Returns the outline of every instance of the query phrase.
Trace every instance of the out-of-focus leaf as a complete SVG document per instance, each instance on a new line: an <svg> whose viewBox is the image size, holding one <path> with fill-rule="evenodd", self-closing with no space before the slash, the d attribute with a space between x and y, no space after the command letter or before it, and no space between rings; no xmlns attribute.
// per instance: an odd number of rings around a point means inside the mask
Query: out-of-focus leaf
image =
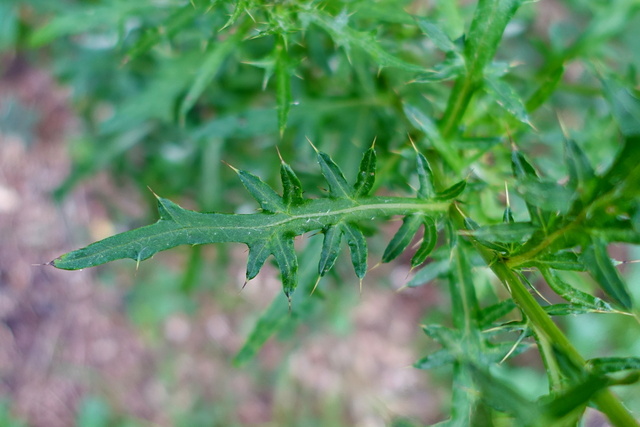
<svg viewBox="0 0 640 427"><path fill-rule="evenodd" d="M612 78L608 79L601 79L604 89L605 94L607 98L612 106L613 114L624 136L640 136L640 94L625 87Z"/></svg>
<svg viewBox="0 0 640 427"><path fill-rule="evenodd" d="M485 226L473 230L465 231L467 233L479 239L498 242L514 243L521 242L530 237L537 227L528 222L515 222L513 223L504 223Z"/></svg>
<svg viewBox="0 0 640 427"><path fill-rule="evenodd" d="M508 84L502 80L493 76L485 75L484 79L486 92L494 99L496 103L502 107L519 121L529 126L534 127L531 123L530 118L521 99L514 89Z"/></svg>
<svg viewBox="0 0 640 427"><path fill-rule="evenodd" d="M180 121L184 121L187 114L196 103L200 96L215 77L224 61L232 52L244 35L243 31L239 30L225 39L212 43L212 45L206 53L204 59L197 72L194 80L179 108Z"/></svg>
<svg viewBox="0 0 640 427"><path fill-rule="evenodd" d="M632 301L626 286L618 271L613 265L607 251L606 242L594 237L587 247L583 248L582 257L587 270L597 282L602 289L619 305L628 310L632 309Z"/></svg>
<svg viewBox="0 0 640 427"><path fill-rule="evenodd" d="M569 251L563 251L537 257L521 265L521 267L538 267L542 269L547 268L558 270L581 271L585 271L586 268L580 258L575 252Z"/></svg>
<svg viewBox="0 0 640 427"><path fill-rule="evenodd" d="M507 299L505 300L485 308L480 311L479 316L479 323L481 327L487 327L489 326L499 319L511 312L516 306L515 302L511 299Z"/></svg>
<svg viewBox="0 0 640 427"><path fill-rule="evenodd" d="M423 33L427 35L436 46L439 49L445 52L454 51L458 50L457 46L452 42L437 22L427 18L416 18L416 22Z"/></svg>
<svg viewBox="0 0 640 427"><path fill-rule="evenodd" d="M606 357L604 358L600 358L590 359L587 363L587 367L596 372L604 374L614 373L627 370L640 370L640 357Z"/></svg>
<svg viewBox="0 0 640 427"><path fill-rule="evenodd" d="M416 287L421 286L430 282L435 279L440 277L447 273L449 269L449 262L445 260L439 261L434 261L428 264L419 270L411 280L407 283L406 287Z"/></svg>
<svg viewBox="0 0 640 427"><path fill-rule="evenodd" d="M462 161L456 150L452 150L450 146L446 143L433 120L416 107L405 103L403 107L406 115L414 126L423 131L426 136L428 141L454 171L460 171L462 168Z"/></svg>
<svg viewBox="0 0 640 427"><path fill-rule="evenodd" d="M445 349L441 349L433 353L422 358L413 364L414 368L425 370L437 368L445 365L452 364L456 359L449 351Z"/></svg>
<svg viewBox="0 0 640 427"><path fill-rule="evenodd" d="M289 61L289 57L286 51L286 45L283 37L279 37L275 47L276 53L275 73L276 77L276 95L278 115L278 125L281 137L283 135L287 125L287 121L292 101L291 86L290 80L291 76Z"/></svg>
<svg viewBox="0 0 640 427"><path fill-rule="evenodd" d="M442 191L436 193L435 200L451 200L456 198L461 195L464 191L466 187L467 182L465 179L454 184L448 188Z"/></svg>
<svg viewBox="0 0 640 427"><path fill-rule="evenodd" d="M460 56L452 56L446 58L441 62L417 75L415 79L411 82L418 83L432 83L452 80L460 76L464 71L464 62Z"/></svg>
<svg viewBox="0 0 640 427"><path fill-rule="evenodd" d="M519 181L516 188L526 202L531 205L539 208L545 211L565 213L570 209L574 193L567 187L551 182L546 182L530 179L524 179Z"/></svg>

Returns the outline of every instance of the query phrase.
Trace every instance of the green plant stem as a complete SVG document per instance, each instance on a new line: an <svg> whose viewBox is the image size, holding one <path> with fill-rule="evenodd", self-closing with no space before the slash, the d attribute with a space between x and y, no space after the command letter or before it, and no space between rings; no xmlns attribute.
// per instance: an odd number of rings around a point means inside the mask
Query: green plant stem
<svg viewBox="0 0 640 427"><path fill-rule="evenodd" d="M465 112L478 85L467 74L457 80L448 99L448 103L444 114L440 123L440 131L444 139L448 139L453 135Z"/></svg>
<svg viewBox="0 0 640 427"><path fill-rule="evenodd" d="M537 302L517 276L494 252L471 239L471 242L499 279L508 289L513 299L532 325L535 333L539 338L551 343L577 366L585 366L586 361L579 353L565 335L553 322L549 316ZM622 404L609 390L604 390L596 395L593 400L615 427L640 426L638 423ZM464 215L454 203L450 211L451 216L458 228L464 229Z"/></svg>

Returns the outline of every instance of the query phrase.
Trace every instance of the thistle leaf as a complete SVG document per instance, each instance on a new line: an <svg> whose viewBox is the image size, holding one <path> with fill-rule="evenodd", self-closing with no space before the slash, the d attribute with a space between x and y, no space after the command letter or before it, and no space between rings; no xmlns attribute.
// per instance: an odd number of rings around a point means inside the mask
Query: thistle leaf
<svg viewBox="0 0 640 427"><path fill-rule="evenodd" d="M419 214L414 214L405 217L402 224L386 248L382 257L382 262L386 263L398 257L406 248L411 242L418 229L422 223L422 216Z"/></svg>
<svg viewBox="0 0 640 427"><path fill-rule="evenodd" d="M264 211L275 213L287 211L287 207L281 197L267 184L258 177L248 172L240 170L235 170L240 178L242 183L255 200L256 199Z"/></svg>
<svg viewBox="0 0 640 427"><path fill-rule="evenodd" d="M368 196L375 182L376 162L376 154L373 145L365 152L361 161L360 166L353 193L354 197L363 197Z"/></svg>
<svg viewBox="0 0 640 427"><path fill-rule="evenodd" d="M511 223L503 223L480 227L474 230L465 231L465 234L469 234L480 240L484 240L492 242L513 243L519 243L529 238L537 229L537 227L528 222L515 222Z"/></svg>
<svg viewBox="0 0 640 427"><path fill-rule="evenodd" d="M423 216L422 220L424 227L424 234L422 242L419 248L411 259L411 267L414 268L424 263L435 247L437 242L437 230L435 222L431 217Z"/></svg>
<svg viewBox="0 0 640 427"><path fill-rule="evenodd" d="M640 357L604 357L602 358L597 358L588 360L586 365L592 369L592 370L602 374L606 374L629 370L640 370Z"/></svg>
<svg viewBox="0 0 640 427"><path fill-rule="evenodd" d="M320 259L318 266L318 272L320 276L324 276L333 266L341 250L341 243L343 231L340 226L329 226L324 232L325 235Z"/></svg>
<svg viewBox="0 0 640 427"><path fill-rule="evenodd" d="M519 121L532 127L531 121L524 104L519 96L511 86L498 77L487 74L484 79L485 85L485 91L493 98L495 102L516 118Z"/></svg>
<svg viewBox="0 0 640 427"><path fill-rule="evenodd" d="M436 193L435 200L451 200L456 198L463 193L465 189L467 184L467 180L463 180L456 183L450 187L440 192Z"/></svg>
<svg viewBox="0 0 640 427"><path fill-rule="evenodd" d="M271 253L270 240L260 240L249 245L249 254L247 264L246 279L247 281L253 279L258 274L268 257Z"/></svg>
<svg viewBox="0 0 640 427"><path fill-rule="evenodd" d="M434 261L428 264L417 272L413 278L408 282L406 286L411 288L421 286L430 282L437 278L443 277L449 271L450 263L446 260L442 260L440 261Z"/></svg>
<svg viewBox="0 0 640 427"><path fill-rule="evenodd" d="M289 298L297 286L297 281L298 263L296 254L294 248L294 237L278 236L270 240L270 247L273 254L279 267L281 274L283 290L288 299Z"/></svg>
<svg viewBox="0 0 640 427"><path fill-rule="evenodd" d="M304 203L304 200L301 182L295 173L288 164L283 161L281 163L280 174L283 187L283 202L288 210L291 206L298 206Z"/></svg>
<svg viewBox="0 0 640 427"><path fill-rule="evenodd" d="M357 277L361 279L365 276L367 269L367 258L368 252L366 240L361 230L356 225L350 224L340 224L350 249L352 263Z"/></svg>
<svg viewBox="0 0 640 427"><path fill-rule="evenodd" d="M329 185L329 192L331 197L338 198L351 198L354 190L348 184L342 172L337 164L333 161L329 155L316 149L318 162L322 173Z"/></svg>
<svg viewBox="0 0 640 427"><path fill-rule="evenodd" d="M421 31L428 36L438 49L445 52L458 51L457 47L435 21L425 18L417 18L416 21Z"/></svg>
<svg viewBox="0 0 640 427"><path fill-rule="evenodd" d="M625 284L618 271L613 265L610 258L607 253L605 242L598 238L593 238L590 245L583 249L582 257L587 270L598 283L605 292L617 303L624 308L628 310L632 309L632 301Z"/></svg>
<svg viewBox="0 0 640 427"><path fill-rule="evenodd" d="M417 158L417 168L419 184L418 197L423 198L428 198L433 197L435 193L435 189L433 181L433 174L430 166L427 160L424 155L416 150Z"/></svg>
<svg viewBox="0 0 640 427"><path fill-rule="evenodd" d="M614 310L608 303L598 298L577 289L568 284L563 280L554 272L550 269L546 267L539 267L539 269L550 288L557 294L570 303L595 311L602 312L610 312Z"/></svg>

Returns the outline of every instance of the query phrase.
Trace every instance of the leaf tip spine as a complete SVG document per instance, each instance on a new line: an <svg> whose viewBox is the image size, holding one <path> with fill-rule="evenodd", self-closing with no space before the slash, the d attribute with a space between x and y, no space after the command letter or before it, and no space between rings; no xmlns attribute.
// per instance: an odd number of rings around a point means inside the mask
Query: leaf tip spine
<svg viewBox="0 0 640 427"><path fill-rule="evenodd" d="M319 154L319 150L318 149L312 142L308 136L305 136L305 137L315 152Z"/></svg>
<svg viewBox="0 0 640 427"><path fill-rule="evenodd" d="M240 172L240 170L236 168L227 162L223 160L220 161L230 168L236 173L239 174Z"/></svg>

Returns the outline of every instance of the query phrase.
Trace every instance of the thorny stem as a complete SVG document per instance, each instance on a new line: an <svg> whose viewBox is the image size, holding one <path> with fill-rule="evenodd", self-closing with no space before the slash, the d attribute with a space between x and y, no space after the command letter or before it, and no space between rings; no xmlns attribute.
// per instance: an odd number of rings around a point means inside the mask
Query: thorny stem
<svg viewBox="0 0 640 427"><path fill-rule="evenodd" d="M532 325L535 333L540 339L551 343L577 366L585 366L586 362L569 340L532 296L524 285L507 264L503 261L491 250L483 246L474 239L471 239L471 243L500 280L506 287L514 300ZM616 397L608 390L603 390L595 395L593 400L601 411L606 415L613 425L617 427L640 426L634 418ZM455 203L450 210L450 214L458 228L464 229L464 215Z"/></svg>

